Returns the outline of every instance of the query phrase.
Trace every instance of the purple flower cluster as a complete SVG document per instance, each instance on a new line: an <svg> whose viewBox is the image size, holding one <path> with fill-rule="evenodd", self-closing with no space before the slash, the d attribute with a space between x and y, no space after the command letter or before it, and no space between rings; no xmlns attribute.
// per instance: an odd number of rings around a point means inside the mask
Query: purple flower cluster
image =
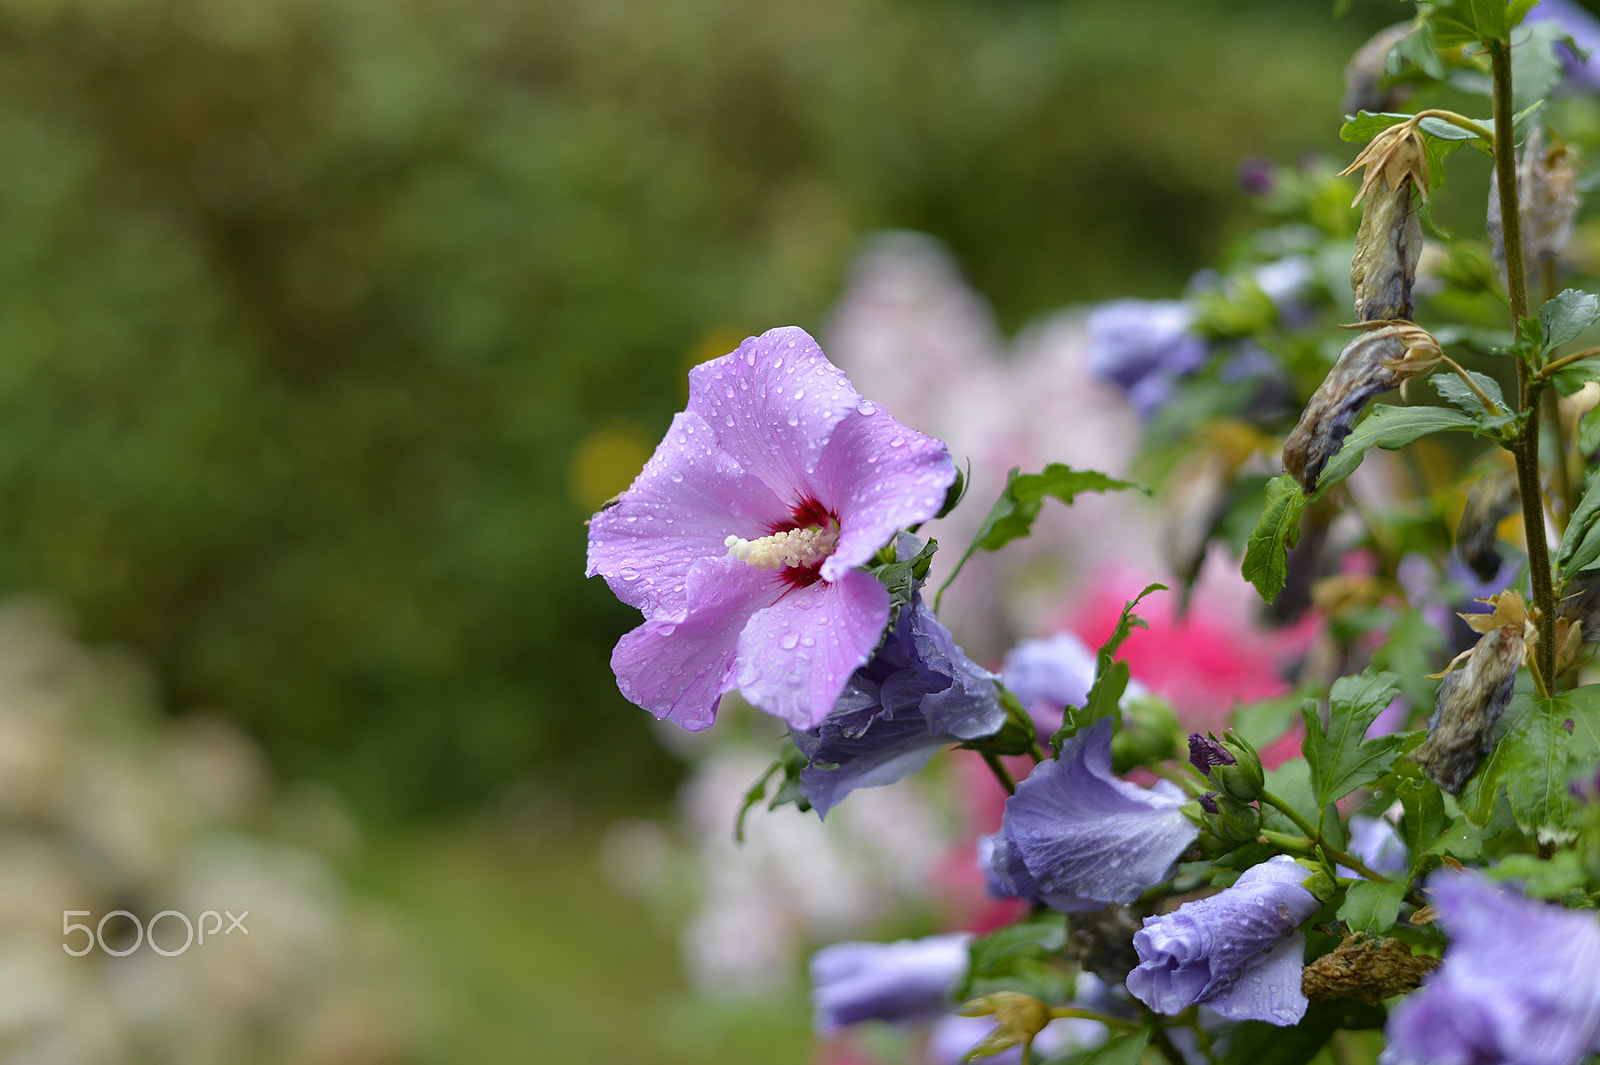
<svg viewBox="0 0 1600 1065"><path fill-rule="evenodd" d="M994 675L971 662L918 594L899 613L898 622L869 662L851 675L833 711L814 729L791 729L792 738L811 763L801 771L801 792L821 816L853 789L893 783L921 768L943 746L992 734L1003 725L1007 714L1000 702Z"/></svg>
<svg viewBox="0 0 1600 1065"><path fill-rule="evenodd" d="M941 442L906 428L858 393L805 332L790 326L748 339L735 351L691 370L689 402L632 486L590 522L587 574L603 576L618 598L642 611L645 622L622 638L611 657L620 689L631 701L692 731L712 724L721 695L737 689L753 704L801 729L815 728L834 707L851 674L866 662L888 623L889 593L861 568L901 528L937 515L956 473Z"/></svg>
<svg viewBox="0 0 1600 1065"><path fill-rule="evenodd" d="M1069 912L1099 909L1110 903L1130 903L1149 888L1166 879L1179 856L1198 837L1199 829L1182 810L1185 800L1179 789L1164 780L1151 790L1116 778L1111 771L1112 721L1108 718L1093 723L1064 744L1057 759L1040 762L1006 803L1001 829L994 840L989 869L993 890Z"/></svg>
<svg viewBox="0 0 1600 1065"><path fill-rule="evenodd" d="M1392 1011L1386 1030L1388 1045L1379 1060L1382 1065L1467 1065L1488 1061L1512 1065L1573 1065L1600 1048L1600 918L1594 911L1569 911L1560 906L1530 900L1472 873L1440 871L1430 878L1427 890L1450 940L1442 965Z"/></svg>
<svg viewBox="0 0 1600 1065"><path fill-rule="evenodd" d="M1220 1015L1231 1020L1258 1020L1282 1026L1299 1023L1309 1003L1300 989L1306 939L1298 927L1318 909L1317 898L1302 885L1310 873L1288 856L1280 855L1245 872L1234 885L1212 896L1187 903L1170 913L1145 919L1133 942L1141 962L1127 977L1128 992L1159 1012L1171 1015L1202 1002Z"/></svg>

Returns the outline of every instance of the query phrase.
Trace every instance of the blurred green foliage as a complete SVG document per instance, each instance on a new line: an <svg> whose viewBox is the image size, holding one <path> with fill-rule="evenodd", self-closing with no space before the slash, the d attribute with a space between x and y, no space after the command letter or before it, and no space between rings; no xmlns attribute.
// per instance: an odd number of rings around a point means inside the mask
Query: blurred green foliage
<svg viewBox="0 0 1600 1065"><path fill-rule="evenodd" d="M1241 155L1339 151L1336 71L1368 33L1407 10L1375 0L1336 22L1325 5L1139 0L986 3L951 0L678 0L659 4L596 0L0 0L0 588L53 591L80 615L87 638L124 640L154 657L175 706L218 705L253 729L288 772L326 776L371 810L410 816L479 804L521 775L556 790L596 781L625 797L659 792L674 773L608 672L609 647L637 618L583 576L583 517L630 478L683 396L683 368L775 323L821 324L860 237L885 226L924 229L949 242L1010 327L1059 303L1128 294L1174 294L1249 210L1233 181Z"/></svg>

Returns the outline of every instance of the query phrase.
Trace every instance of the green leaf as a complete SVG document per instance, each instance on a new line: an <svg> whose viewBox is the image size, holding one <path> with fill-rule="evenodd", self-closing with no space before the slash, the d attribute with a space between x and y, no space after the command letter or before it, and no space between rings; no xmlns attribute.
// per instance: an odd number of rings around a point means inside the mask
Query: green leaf
<svg viewBox="0 0 1600 1065"><path fill-rule="evenodd" d="M1477 429L1477 419L1461 411L1443 407L1407 407L1384 405L1375 408L1349 435L1338 453L1329 460L1320 477L1314 498L1320 498L1329 488L1345 479L1358 468L1367 450L1375 446L1392 451L1434 432Z"/></svg>
<svg viewBox="0 0 1600 1065"><path fill-rule="evenodd" d="M1376 668L1398 673L1402 695L1414 706L1425 706L1434 699L1435 683L1426 679L1426 675L1434 670L1444 647L1444 634L1417 609L1401 608L1394 612L1385 641L1374 653L1371 662Z"/></svg>
<svg viewBox="0 0 1600 1065"><path fill-rule="evenodd" d="M1051 738L1051 744L1058 755L1063 743L1080 729L1104 717L1119 717L1119 704L1129 679L1129 670L1126 663L1114 661L1114 655L1135 627L1144 628L1146 623L1133 612L1138 603L1153 591L1169 589L1165 585L1153 583L1146 586L1136 597L1126 602L1114 631L1098 651L1095 678L1089 690L1083 707L1068 707L1061 727Z"/></svg>
<svg viewBox="0 0 1600 1065"><path fill-rule="evenodd" d="M974 939L969 943L969 967L967 975L954 997L962 1000L996 990L1021 990L1048 1000L1070 994L1068 980L1052 962L1066 944L1066 925L1059 914L1047 910Z"/></svg>
<svg viewBox="0 0 1600 1065"><path fill-rule="evenodd" d="M1111 1037L1080 1061L1078 1065L1138 1065L1153 1033L1153 1028L1142 1028L1137 1031L1123 1035Z"/></svg>
<svg viewBox="0 0 1600 1065"><path fill-rule="evenodd" d="M1230 717L1230 727L1249 743L1258 749L1265 748L1283 736L1298 718L1300 705L1307 696L1307 689L1300 688L1281 696L1262 700L1235 710Z"/></svg>
<svg viewBox="0 0 1600 1065"><path fill-rule="evenodd" d="M776 810L780 805L792 802L803 813L813 808L800 792L800 772L808 763L807 758L790 740L786 740L781 753L754 784L746 792L735 822L735 840L741 844L744 840L744 827L746 816L751 809L765 799L768 785L773 777L781 773L778 790L767 806L768 811Z"/></svg>
<svg viewBox="0 0 1600 1065"><path fill-rule="evenodd" d="M1293 477L1286 474L1274 478L1266 484L1266 499L1261 516L1247 542L1241 570L1243 577L1253 585L1264 601L1271 602L1283 588L1287 579L1287 551L1298 541L1299 523L1307 502L1299 484Z"/></svg>
<svg viewBox="0 0 1600 1065"><path fill-rule="evenodd" d="M988 513L974 538L940 588L935 600L935 609L943 592L960 572L969 558L979 549L994 551L1014 540L1028 535L1046 497L1054 497L1069 505L1079 493L1130 489L1150 494L1148 487L1132 482L1119 480L1097 471L1075 470L1063 464L1051 463L1038 474L1019 474L1020 467L1015 467L1008 473L1006 485Z"/></svg>
<svg viewBox="0 0 1600 1065"><path fill-rule="evenodd" d="M1399 908L1408 888L1408 882L1404 880L1382 883L1362 880L1349 886L1344 902L1337 912L1338 918L1344 921L1355 931L1365 931L1381 935L1392 929L1398 917Z"/></svg>
<svg viewBox="0 0 1600 1065"><path fill-rule="evenodd" d="M1458 798L1463 812L1473 824L1485 825L1492 815L1497 796L1503 791L1512 815L1522 830L1544 839L1561 838L1572 832L1572 799L1567 786L1578 764L1576 757L1590 754L1592 739L1600 730L1600 685L1592 685L1547 697L1523 693L1515 694L1500 724L1501 734ZM1572 719L1574 729L1569 733L1565 723Z"/></svg>
<svg viewBox="0 0 1600 1065"><path fill-rule="evenodd" d="M1365 739L1366 730L1398 692L1396 674L1375 672L1370 667L1357 677L1342 677L1334 683L1330 695L1329 723L1325 729L1315 705L1301 709L1307 730L1302 748L1309 768L1313 798L1317 806L1323 808L1357 788L1385 775L1396 761L1405 737L1398 734Z"/></svg>
<svg viewBox="0 0 1600 1065"><path fill-rule="evenodd" d="M1466 371L1494 405L1496 413L1491 411L1455 372L1444 372L1433 375L1429 380L1444 399L1477 417L1479 432L1486 433L1518 421L1516 412L1505 400L1501 387L1493 378L1475 371Z"/></svg>
<svg viewBox="0 0 1600 1065"><path fill-rule="evenodd" d="M1556 552L1556 564L1563 580L1600 562L1600 480L1600 471L1591 471L1587 479L1584 493L1577 508L1573 512Z"/></svg>
<svg viewBox="0 0 1600 1065"><path fill-rule="evenodd" d="M1396 794L1402 805L1402 814L1397 828L1401 839L1406 845L1411 862L1411 875L1415 877L1420 874L1423 858L1445 837L1450 824L1442 792L1432 780L1419 775L1402 780L1396 787Z"/></svg>
<svg viewBox="0 0 1600 1065"><path fill-rule="evenodd" d="M1383 1008L1352 1000L1310 1005L1300 1023L1286 1028L1259 1021L1248 1021L1237 1024L1229 1032L1226 1052L1222 1058L1223 1065L1305 1065L1327 1049L1329 1041L1335 1031L1383 1028L1385 1016Z"/></svg>
<svg viewBox="0 0 1600 1065"><path fill-rule="evenodd" d="M1564 77L1562 61L1556 50L1556 41L1571 38L1555 18L1532 23L1517 32L1511 51L1511 67L1513 98L1513 108L1517 110L1534 105L1545 99Z"/></svg>
<svg viewBox="0 0 1600 1065"><path fill-rule="evenodd" d="M889 560L867 567L867 571L877 579L889 591L891 612L888 624L892 628L895 624L899 609L909 604L918 587L926 577L939 543L932 538L922 543L912 534L901 534L877 556L881 560L887 556ZM919 549L908 558L898 558L898 552L913 546Z"/></svg>
<svg viewBox="0 0 1600 1065"><path fill-rule="evenodd" d="M1346 120L1338 134L1343 141L1359 143L1370 141L1384 131L1412 119L1414 115L1397 113L1371 113L1363 110ZM1445 141L1474 141L1489 148L1489 142L1472 131L1442 119L1427 116L1418 123L1418 128L1427 135ZM1477 123L1492 132L1493 119L1474 119Z"/></svg>
<svg viewBox="0 0 1600 1065"><path fill-rule="evenodd" d="M1588 875L1583 866L1582 856L1577 850L1563 849L1548 858L1527 854L1511 854L1503 857L1487 871L1494 879L1519 881L1519 889L1525 896L1559 901L1570 893L1579 892L1587 885Z"/></svg>
<svg viewBox="0 0 1600 1065"><path fill-rule="evenodd" d="M1543 304L1538 313L1545 349L1552 350L1576 338L1586 329L1600 319L1600 299L1593 294L1568 288Z"/></svg>

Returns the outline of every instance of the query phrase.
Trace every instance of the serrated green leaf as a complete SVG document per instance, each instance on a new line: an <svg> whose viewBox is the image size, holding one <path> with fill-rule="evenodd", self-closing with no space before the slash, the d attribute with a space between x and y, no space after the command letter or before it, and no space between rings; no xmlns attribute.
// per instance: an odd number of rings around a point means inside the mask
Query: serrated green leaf
<svg viewBox="0 0 1600 1065"><path fill-rule="evenodd" d="M1466 371L1495 407L1493 413L1457 374L1451 372L1438 373L1429 378L1430 382L1444 399L1477 418L1479 433L1488 433L1516 422L1518 418L1514 408L1506 402L1499 384L1493 378L1475 371Z"/></svg>
<svg viewBox="0 0 1600 1065"><path fill-rule="evenodd" d="M1514 695L1500 726L1501 734L1463 790L1459 800L1462 811L1474 825L1485 825L1493 813L1495 799L1503 791L1516 824L1529 834L1560 835L1570 830L1572 800L1566 786L1571 775L1572 736L1563 725L1567 719L1585 715L1591 696L1572 699L1569 692L1547 697L1521 693Z"/></svg>
<svg viewBox="0 0 1600 1065"><path fill-rule="evenodd" d="M1358 468L1367 450L1376 446L1391 451L1435 432L1472 430L1477 428L1477 419L1462 411L1443 407L1406 407L1383 405L1375 408L1349 435L1338 453L1329 460L1320 477L1314 498L1320 498L1329 488L1345 479Z"/></svg>
<svg viewBox="0 0 1600 1065"><path fill-rule="evenodd" d="M1549 379L1551 384L1560 395L1569 396L1580 390L1591 381L1600 380L1600 357L1590 357L1567 365L1556 371Z"/></svg>
<svg viewBox="0 0 1600 1065"><path fill-rule="evenodd" d="M1538 311L1543 343L1547 350L1552 350L1576 338L1586 329L1600 319L1600 299L1593 294L1568 288L1543 304Z"/></svg>
<svg viewBox="0 0 1600 1065"><path fill-rule="evenodd" d="M986 516L974 538L940 588L935 604L972 555L979 549L993 551L1016 539L1027 536L1047 497L1053 497L1070 505L1079 493L1132 489L1150 495L1149 488L1134 482L1118 480L1098 471L1076 470L1061 463L1050 463L1038 474L1020 474L1020 466L1009 471L1006 485Z"/></svg>
<svg viewBox="0 0 1600 1065"><path fill-rule="evenodd" d="M1585 490L1579 504L1570 518L1556 552L1556 566L1563 580L1600 562L1600 471L1591 471L1586 481Z"/></svg>
<svg viewBox="0 0 1600 1065"><path fill-rule="evenodd" d="M1133 612L1143 598L1155 591L1169 589L1165 585L1153 583L1148 585L1134 598L1126 602L1115 629L1097 651L1096 674L1082 707L1068 707L1061 727L1049 742L1058 755L1063 743L1080 729L1104 717L1118 718L1120 701L1129 681L1129 669L1125 663L1115 661L1114 655L1135 627L1144 629L1146 623Z"/></svg>
<svg viewBox="0 0 1600 1065"><path fill-rule="evenodd" d="M1360 881L1349 886L1343 903L1337 911L1338 918L1346 922L1353 931L1364 931L1382 935L1388 933L1398 918L1399 908L1408 888L1408 882L1404 879L1386 883Z"/></svg>
<svg viewBox="0 0 1600 1065"><path fill-rule="evenodd" d="M1306 731L1302 747L1309 768L1313 801L1323 808L1364 784L1382 777L1392 766L1405 739L1401 734L1365 739L1367 728L1398 694L1397 675L1368 669L1358 676L1341 678L1334 683L1330 695L1329 721L1326 728L1315 706L1302 708Z"/></svg>
<svg viewBox="0 0 1600 1065"><path fill-rule="evenodd" d="M1450 824L1442 792L1432 780L1419 776L1404 779L1396 786L1396 794L1402 805L1402 813L1398 826L1398 832L1410 855L1412 877L1420 873L1423 858L1444 838Z"/></svg>
<svg viewBox="0 0 1600 1065"><path fill-rule="evenodd" d="M1253 585L1264 601L1271 602L1282 589L1287 580L1287 551L1298 541L1299 523L1307 502L1299 484L1293 477L1286 474L1274 478L1266 484L1266 498L1261 516L1247 542L1241 569L1243 577Z"/></svg>
<svg viewBox="0 0 1600 1065"><path fill-rule="evenodd" d="M1545 19L1525 26L1516 33L1511 52L1511 65L1513 108L1518 110L1540 103L1564 79L1564 70L1560 55L1556 50L1556 41L1571 38L1556 19Z"/></svg>

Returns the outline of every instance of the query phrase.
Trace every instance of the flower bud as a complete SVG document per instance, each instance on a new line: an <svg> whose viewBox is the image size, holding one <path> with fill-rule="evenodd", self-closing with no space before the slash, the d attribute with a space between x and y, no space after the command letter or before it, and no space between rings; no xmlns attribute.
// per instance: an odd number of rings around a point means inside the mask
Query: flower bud
<svg viewBox="0 0 1600 1065"><path fill-rule="evenodd" d="M1215 813L1208 813L1204 819L1207 829L1230 845L1237 845L1254 841L1259 833L1261 826L1261 814L1254 805L1239 801L1223 794L1213 796L1212 804L1216 807ZM1206 803L1201 801L1202 810L1206 808Z"/></svg>
<svg viewBox="0 0 1600 1065"><path fill-rule="evenodd" d="M1264 788L1264 772L1259 755L1253 746L1236 733L1228 732L1220 743L1225 751L1233 757L1235 763L1221 765L1212 770L1212 778L1222 792L1230 798L1242 803L1252 802L1259 798Z"/></svg>
<svg viewBox="0 0 1600 1065"><path fill-rule="evenodd" d="M1014 1046L1030 1047L1035 1037L1053 1020L1050 1006L1036 998L1016 991L997 991L967 1002L957 1013L966 1017L995 1016L998 1028L963 1056L964 1061L995 1054Z"/></svg>
<svg viewBox="0 0 1600 1065"><path fill-rule="evenodd" d="M1196 732L1188 736L1189 758L1192 765L1201 772L1208 774L1214 767L1236 764L1236 759L1213 737L1204 737Z"/></svg>

